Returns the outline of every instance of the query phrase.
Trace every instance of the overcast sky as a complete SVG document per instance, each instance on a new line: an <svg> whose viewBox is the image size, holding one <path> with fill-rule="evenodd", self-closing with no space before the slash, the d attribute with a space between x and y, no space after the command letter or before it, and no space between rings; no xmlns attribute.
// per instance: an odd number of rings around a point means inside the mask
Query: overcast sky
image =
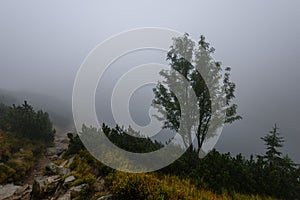
<svg viewBox="0 0 300 200"><path fill-rule="evenodd" d="M223 65L228 65L232 67L232 80L237 84L236 101L239 106L238 112L245 119L226 126L216 147L221 152L237 152L258 154L264 152L264 146L260 139L264 135L277 123L286 141L284 151L300 163L299 145L300 139L300 78L300 1L263 1L257 0L237 1L179 1L173 0L157 1L153 0L143 1L104 1L50 0L46 1L34 0L19 1L9 0L0 0L0 88L12 90L23 90L50 95L71 102L73 82L77 71L86 55L99 43L109 37L122 31L140 27L163 27L189 33L193 39L198 39L202 33L216 50L215 59L222 61Z"/></svg>

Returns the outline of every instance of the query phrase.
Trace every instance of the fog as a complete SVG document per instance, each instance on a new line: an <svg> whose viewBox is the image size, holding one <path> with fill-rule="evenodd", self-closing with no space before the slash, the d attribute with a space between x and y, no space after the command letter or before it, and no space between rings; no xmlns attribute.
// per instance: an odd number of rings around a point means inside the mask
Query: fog
<svg viewBox="0 0 300 200"><path fill-rule="evenodd" d="M214 58L222 62L224 66L232 66L232 79L237 85L235 102L239 105L238 112L244 119L226 126L216 146L219 151L236 153L240 152L246 155L263 153L265 148L260 138L270 131L276 122L285 139L284 153L289 154L296 162L300 162L300 157L298 143L300 139L299 117L300 109L300 65L300 25L300 1L261 1L257 0L249 1L190 1L186 4L182 1L86 1L60 1L56 0L46 1L31 0L23 1L1 0L0 5L0 86L2 94L8 102L18 98L18 102L25 98L48 111L65 118L70 117L73 85L77 71L87 54L98 44L107 38L122 31L140 27L163 27L189 33L191 37L197 40L202 33L216 50ZM135 57L140 62L148 59L145 53L143 57L135 56L123 63L130 64ZM97 101L99 116L101 111L109 115L104 109L99 95ZM112 86L106 85L97 87L100 94ZM136 94L136 102L143 100L143 95ZM163 61L161 54L157 55L153 54L153 58ZM149 96L144 96L144 100L149 103ZM133 116L141 114L133 111Z"/></svg>

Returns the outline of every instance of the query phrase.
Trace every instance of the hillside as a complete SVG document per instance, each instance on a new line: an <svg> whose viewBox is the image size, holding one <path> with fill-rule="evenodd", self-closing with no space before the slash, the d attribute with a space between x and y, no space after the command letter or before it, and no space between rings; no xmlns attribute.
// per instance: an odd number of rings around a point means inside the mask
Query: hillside
<svg viewBox="0 0 300 200"><path fill-rule="evenodd" d="M65 137L56 137L54 147L48 148L46 152L39 159L35 161L36 166L31 165L32 169L22 178L19 177L19 181L11 181L16 185L5 185L0 188L0 192L1 200L11 199L10 198L26 200L33 199L41 200L42 199L57 199L61 200L74 199L89 199L93 200L108 199L194 199L270 199L272 198L265 198L255 195L243 195L238 193L230 194L225 193L217 194L211 191L196 187L189 179L182 179L177 176L163 175L155 173L143 174L132 174L117 172L106 167L96 160L85 150L81 150L76 153L69 154L71 149L64 149L67 141ZM15 183L23 183L23 185L18 185Z"/></svg>
<svg viewBox="0 0 300 200"><path fill-rule="evenodd" d="M59 129L55 131L47 113L41 110L37 111L25 101L23 105L7 106L0 103L0 185L0 200L18 199L23 200L43 200L50 199L54 200L83 199L97 200L104 199L210 199L269 199L273 198L282 199L299 199L300 189L300 167L287 156L283 156L278 147L282 146L283 140L277 131L276 125L263 139L266 143L266 154L247 159L240 154L234 157L229 154L222 154L215 150L211 151L206 157L200 159L196 151L190 147L178 160L168 166L155 172L138 174L122 173L104 165L93 157L86 149L76 133L65 133ZM140 135L132 129L127 130L118 126L111 128L103 124L102 130L109 140L119 147L132 152L150 152L162 148L163 144L155 142L148 138L140 138L129 135L129 130L134 135ZM92 127L83 126L82 134L98 134L98 130ZM125 158L111 154L109 159L117 159L125 164L131 163Z"/></svg>

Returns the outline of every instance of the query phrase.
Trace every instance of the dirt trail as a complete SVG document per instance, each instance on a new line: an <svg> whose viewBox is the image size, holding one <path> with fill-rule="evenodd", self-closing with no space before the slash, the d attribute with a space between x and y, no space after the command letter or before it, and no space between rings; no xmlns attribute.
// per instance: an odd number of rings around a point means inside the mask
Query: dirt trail
<svg viewBox="0 0 300 200"><path fill-rule="evenodd" d="M32 169L26 174L22 180L17 183L17 184L22 185L28 184L31 185L33 184L34 180L35 177L43 175L45 167L50 163L53 162L53 155L48 155L45 153L43 153L43 154ZM54 146L53 148L60 148L67 149L68 144L68 140L66 134L63 134L65 133L61 131L57 131L55 135Z"/></svg>
<svg viewBox="0 0 300 200"><path fill-rule="evenodd" d="M16 184L20 185L24 185L27 184L32 185L36 176L40 176L43 175L44 168L47 167L45 166L51 162L49 158L47 156L43 155L42 156L38 161L34 167L30 170L29 171L21 181Z"/></svg>

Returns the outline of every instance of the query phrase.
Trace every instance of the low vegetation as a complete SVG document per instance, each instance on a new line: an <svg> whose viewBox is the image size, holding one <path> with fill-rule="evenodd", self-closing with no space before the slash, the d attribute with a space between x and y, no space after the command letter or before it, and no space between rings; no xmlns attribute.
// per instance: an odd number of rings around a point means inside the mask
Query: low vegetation
<svg viewBox="0 0 300 200"><path fill-rule="evenodd" d="M47 113L40 111L34 111L32 106L31 106L25 101L23 105L9 107L3 104L0 104L0 184L18 181L31 169L44 151L47 146L52 145L54 138L54 131L50 120Z"/></svg>
<svg viewBox="0 0 300 200"><path fill-rule="evenodd" d="M236 192L230 194L225 191L219 194L207 189L196 186L189 178L181 178L175 175L168 175L160 173L134 174L115 171L105 166L91 156L87 150L82 149L77 153L71 154L67 157L75 157L74 161L70 167L72 175L76 177L76 181L72 182L72 186L84 184L88 185L87 189L81 193L78 199L92 199L96 196L100 196L111 193L118 199L123 200L130 200L143 199L147 200L168 199L175 199L173 200L182 199L192 199L190 200L199 199L254 199L271 199L273 198L256 195L241 194ZM106 180L105 186L105 190L101 192L95 192L96 183L99 178Z"/></svg>
<svg viewBox="0 0 300 200"><path fill-rule="evenodd" d="M240 154L236 156L232 156L228 153L222 154L215 150L211 151L205 158L199 160L197 152L191 149L185 153L182 157L172 164L154 173L140 174L130 174L117 172L103 165L94 159L85 149L78 136L70 135L70 144L67 156L76 155L78 160L74 169L79 174L86 174L80 179L84 182L91 183L99 177L108 177L108 187L112 193L120 199L227 199L270 199L270 197L282 199L298 199L300 192L300 168L287 156L282 156L278 148L283 145L276 127L262 139L266 142L267 151L265 155L261 155L247 159ZM110 129L104 126L106 133L112 142L117 143L120 147L128 149L138 146L138 148L147 148L152 145L151 149L157 147L157 143L147 139L143 139L138 142L130 143L124 146L122 137L127 137L125 131L118 127L117 129Z"/></svg>
<svg viewBox="0 0 300 200"><path fill-rule="evenodd" d="M55 131L50 120L48 113L41 110L35 111L31 105L30 106L25 100L23 104L18 106L14 105L10 107L0 103L0 129L16 133L16 135L22 137L37 141L42 142L49 145L53 142L54 138Z"/></svg>
<svg viewBox="0 0 300 200"><path fill-rule="evenodd" d="M0 184L17 181L21 179L25 175L28 170L32 168L40 156L44 146L40 144L29 139L22 138L18 137L15 133L0 131Z"/></svg>
<svg viewBox="0 0 300 200"><path fill-rule="evenodd" d="M168 175L159 175L154 173L146 174L130 174L118 172L110 175L111 185L112 192L116 195L118 199L123 200L147 199L151 200L164 199L176 200L181 199L187 200L204 199L222 199L226 200L233 199L270 199L272 198L263 197L256 195L245 195L237 193L229 194L224 192L221 194L217 194L213 192L206 189L200 188L191 183L190 179L182 179L176 176Z"/></svg>
<svg viewBox="0 0 300 200"><path fill-rule="evenodd" d="M75 181L70 186L79 186L83 184L87 186L76 199L87 199L112 193L118 199L269 199L273 198L286 199L300 199L300 168L287 156L282 154L279 148L283 146L284 140L278 132L276 125L266 136L261 138L265 143L267 152L263 155L252 156L248 160L240 154L232 157L229 153L222 154L215 150L211 151L205 158L199 159L197 151L192 148L188 149L185 154L172 164L154 173L136 174L125 173L116 171L104 165L95 159L85 148L77 134L68 133L69 145L68 149L64 154L64 160L75 159L69 166L70 174L75 177ZM35 111L26 101L23 105L10 107L2 105L0 107L0 184L18 181L32 167L46 147L52 144L54 135L51 123L45 112ZM125 130L119 127L110 128L103 124L103 129L107 137L118 146L129 151L140 152L149 152L160 148L164 145L147 138L134 138L127 134L129 130L133 135L138 133L131 129ZM99 180L105 180L104 190L95 189L99 186ZM82 134L92 131L97 129L84 127Z"/></svg>

